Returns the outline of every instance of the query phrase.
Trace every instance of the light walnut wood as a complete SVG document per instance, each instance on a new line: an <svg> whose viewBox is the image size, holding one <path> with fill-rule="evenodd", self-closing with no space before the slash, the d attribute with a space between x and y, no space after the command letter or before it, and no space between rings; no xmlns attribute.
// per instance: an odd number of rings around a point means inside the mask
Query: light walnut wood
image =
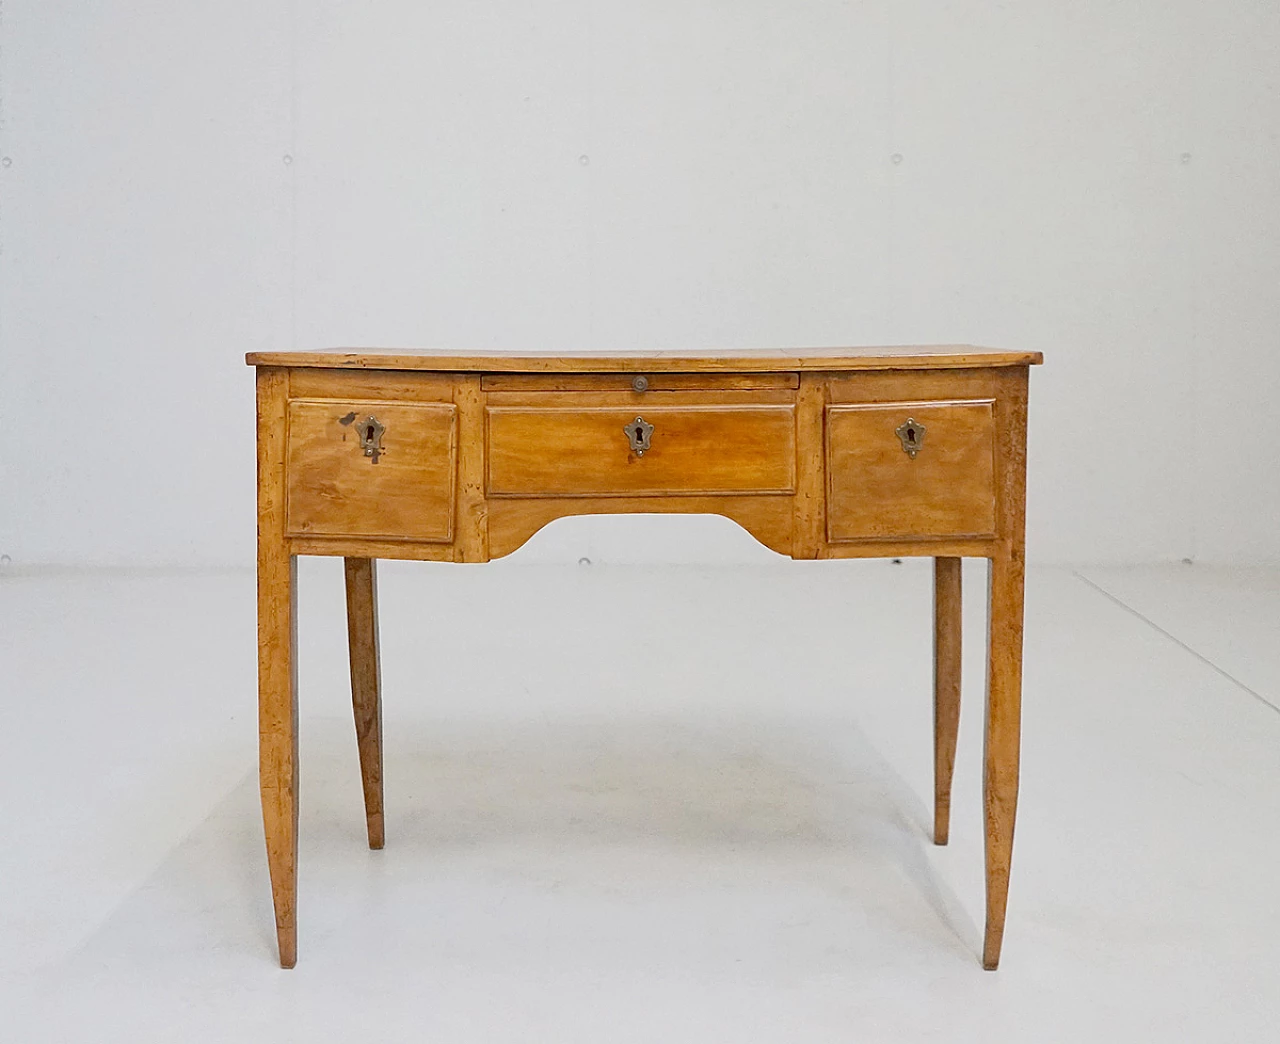
<svg viewBox="0 0 1280 1044"><path fill-rule="evenodd" d="M999 964L1005 924L1019 784L1022 657L1024 611L1027 382L1011 382L997 403L1000 460L998 497L1003 545L991 558L988 602L989 636L984 744L984 782L986 889L986 923L982 966L993 971Z"/></svg>
<svg viewBox="0 0 1280 1044"><path fill-rule="evenodd" d="M961 606L961 558L939 557L934 559L934 774L935 792L934 815L934 843L946 846L949 838L951 794L961 700L961 651L962 647Z"/></svg>
<svg viewBox="0 0 1280 1044"><path fill-rule="evenodd" d="M729 374L657 373L651 377L643 374L623 374L582 373L578 374L489 374L482 377L482 389L489 392L520 391L610 391L630 393L635 396L634 401L642 404L647 394L664 391L701 391L795 389L799 384L799 375L795 373ZM639 389L634 382L639 378L645 386Z"/></svg>
<svg viewBox="0 0 1280 1044"><path fill-rule="evenodd" d="M1021 650L1023 619L1023 573L1020 558L1002 556L991 560L989 587L990 634L984 752L984 804L986 824L985 854L987 889L983 966L990 971L998 966L1003 941L1019 783L1021 694Z"/></svg>
<svg viewBox="0 0 1280 1044"><path fill-rule="evenodd" d="M297 956L296 899L298 802L296 647L296 559L291 555L285 537L285 430L287 375L283 370L264 368L257 372L258 651L260 786L265 835L281 967L293 968Z"/></svg>
<svg viewBox="0 0 1280 1044"><path fill-rule="evenodd" d="M1040 354L963 348L830 349L709 353L651 352L624 355L351 351L253 354L258 365L260 770L264 819L281 963L296 961L297 763L295 555L344 556L354 709L370 845L378 848L384 837L375 558L484 562L513 552L550 522L571 515L607 513L708 513L734 520L766 547L793 558L934 557L934 642L935 842L947 842L960 694L960 557L991 559L984 769L987 912L982 964L996 967L1003 937L1018 783L1024 565L1026 399L1028 368ZM377 465L363 456L352 427L339 422L350 413L376 415L387 428ZM632 451L622 428L639 414L656 426L651 447L642 457ZM925 440L913 460L893 431L909 415L926 427ZM644 392L631 386L635 374L647 377Z"/></svg>
<svg viewBox="0 0 1280 1044"><path fill-rule="evenodd" d="M496 498L489 501L489 553L495 559L513 553L550 522L569 516L599 514L699 514L718 515L733 520L766 547L782 555L789 555L793 544L794 508L790 496L690 496L672 497L635 496L631 497L559 498Z"/></svg>
<svg viewBox="0 0 1280 1044"><path fill-rule="evenodd" d="M393 349L380 350L337 348L315 351L252 352L245 356L249 365L483 373L568 373L581 372L678 373L876 370L932 370L965 367L1033 365L1043 361L1040 352L998 350L969 345L936 345L926 346L820 347L800 349L742 349L686 351L638 351L625 353L488 351L458 352L447 349Z"/></svg>
<svg viewBox="0 0 1280 1044"><path fill-rule="evenodd" d="M828 507L828 539L836 541L855 539L939 537L980 537L995 536L994 425L991 401L942 403L914 402L833 405L827 408ZM896 429L910 421L925 434L914 458L905 451Z"/></svg>
<svg viewBox="0 0 1280 1044"><path fill-rule="evenodd" d="M796 559L813 559L821 556L824 544L826 515L824 430L827 383L826 375L805 373L800 385L796 408L797 484L791 556Z"/></svg>
<svg viewBox="0 0 1280 1044"><path fill-rule="evenodd" d="M796 400L796 391L783 388L710 388L699 391L650 390L642 394L623 390L603 390L595 392L567 391L548 386L519 392L491 391L483 393L485 405L491 408L548 409L553 408L575 410L593 407L613 407L632 414L660 407L677 408L727 406L793 405ZM535 382L548 381L545 376L525 378Z"/></svg>
<svg viewBox="0 0 1280 1044"><path fill-rule="evenodd" d="M481 378L477 375L457 375L453 398L458 410L459 439L458 472L457 537L454 546L456 562L484 562L490 559L489 542L488 502L485 495L486 442L485 421L485 397L481 388ZM379 557L394 557L384 554Z"/></svg>
<svg viewBox="0 0 1280 1044"><path fill-rule="evenodd" d="M450 402L455 382L454 375L429 372L335 370L323 368L296 368L289 371L289 393L291 399L328 399L385 400L395 402Z"/></svg>
<svg viewBox="0 0 1280 1044"><path fill-rule="evenodd" d="M791 405L606 407L585 400L582 404L556 408L489 407L488 412L488 492L490 496L550 497L755 493L790 493L795 485L795 416ZM624 429L638 416L653 426L649 450L634 452Z"/></svg>
<svg viewBox="0 0 1280 1044"><path fill-rule="evenodd" d="M964 539L923 537L915 540L869 540L825 544L818 557L826 559L904 558L911 557L986 557L999 545L999 541L991 538Z"/></svg>
<svg viewBox="0 0 1280 1044"><path fill-rule="evenodd" d="M461 539L451 543L430 543L400 540L385 540L344 537L295 537L288 540L293 554L338 557L368 557L386 560L445 562L468 561L461 557Z"/></svg>
<svg viewBox="0 0 1280 1044"><path fill-rule="evenodd" d="M384 847L383 765L380 658L377 612L376 561L368 558L345 558L344 563L352 698L369 845L372 850Z"/></svg>
<svg viewBox="0 0 1280 1044"><path fill-rule="evenodd" d="M834 405L850 403L888 403L910 401L931 402L992 400L1000 394L1009 375L1026 374L1025 368L1002 367L998 368L965 368L930 370L904 370L849 371L827 374L828 401Z"/></svg>
<svg viewBox="0 0 1280 1044"><path fill-rule="evenodd" d="M455 407L451 404L398 403L345 399L332 401L294 400L288 406L288 531L293 536L342 536L448 542L452 538L455 503ZM371 458L362 449L358 428L371 416L386 427L381 439L382 451Z"/></svg>

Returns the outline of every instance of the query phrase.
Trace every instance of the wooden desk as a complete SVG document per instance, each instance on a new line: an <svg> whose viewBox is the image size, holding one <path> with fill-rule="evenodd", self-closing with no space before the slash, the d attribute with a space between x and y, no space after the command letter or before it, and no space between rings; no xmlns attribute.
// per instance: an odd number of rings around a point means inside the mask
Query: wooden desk
<svg viewBox="0 0 1280 1044"><path fill-rule="evenodd" d="M511 553L549 522L561 516L600 513L715 513L735 520L767 547L796 559L927 556L934 558L935 843L946 844L959 707L962 555L989 558L989 637L984 779L987 907L983 966L997 967L1003 934L1018 784L1024 559L1025 441L1029 366L1041 362L1040 354L958 346L606 355L347 350L255 353L257 398L260 784L281 965L295 964L298 785L296 670L296 555L344 556L353 701L370 847L384 846L382 760L375 559L482 562Z"/></svg>

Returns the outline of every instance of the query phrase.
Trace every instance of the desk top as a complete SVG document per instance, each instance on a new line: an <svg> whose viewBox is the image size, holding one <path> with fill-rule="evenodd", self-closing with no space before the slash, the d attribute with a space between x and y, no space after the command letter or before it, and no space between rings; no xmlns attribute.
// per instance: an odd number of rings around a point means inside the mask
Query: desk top
<svg viewBox="0 0 1280 1044"><path fill-rule="evenodd" d="M532 373L551 372L702 372L851 371L1026 366L1042 363L1041 352L1000 350L967 345L938 345L934 346L828 347L793 349L733 349L642 351L601 353L582 351L459 351L447 349L417 349L335 348L319 350L251 352L245 357L248 365L389 370Z"/></svg>

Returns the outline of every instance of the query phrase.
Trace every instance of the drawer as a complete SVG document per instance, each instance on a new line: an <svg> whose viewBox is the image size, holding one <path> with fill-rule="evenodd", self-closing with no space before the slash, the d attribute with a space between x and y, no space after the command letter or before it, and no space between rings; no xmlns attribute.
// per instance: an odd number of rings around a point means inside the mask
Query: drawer
<svg viewBox="0 0 1280 1044"><path fill-rule="evenodd" d="M452 539L455 495L456 411L451 403L389 403L384 401L294 400L289 403L287 446L287 530L290 535L342 536L446 542Z"/></svg>
<svg viewBox="0 0 1280 1044"><path fill-rule="evenodd" d="M826 412L828 487L827 528L832 542L871 539L995 536L996 521L994 466L995 431L992 400L944 402L910 402L831 405Z"/></svg>
<svg viewBox="0 0 1280 1044"><path fill-rule="evenodd" d="M610 406L554 407L493 406L487 409L488 445L488 493L493 496L602 496L791 493L795 487L795 414L791 404L765 405ZM637 423L652 426L647 449L637 453L627 429Z"/></svg>

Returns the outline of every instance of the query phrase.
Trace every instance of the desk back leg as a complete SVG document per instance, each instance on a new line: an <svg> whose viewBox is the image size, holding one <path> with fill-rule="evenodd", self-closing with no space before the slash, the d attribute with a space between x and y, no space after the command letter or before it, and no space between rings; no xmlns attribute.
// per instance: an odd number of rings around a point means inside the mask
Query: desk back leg
<svg viewBox="0 0 1280 1044"><path fill-rule="evenodd" d="M369 847L380 850L384 845L382 723L380 693L380 663L377 611L376 561L368 558L345 558L344 563L346 592L352 698L362 780Z"/></svg>
<svg viewBox="0 0 1280 1044"><path fill-rule="evenodd" d="M943 846L948 843L952 782L956 750L961 696L961 559L954 557L934 558L934 708L935 800L934 843Z"/></svg>
<svg viewBox="0 0 1280 1044"><path fill-rule="evenodd" d="M285 536L285 372L260 367L257 378L258 414L258 549L257 558L260 791L281 967L292 968L296 962L296 899L298 807L298 723L296 676L296 559L291 555Z"/></svg>

